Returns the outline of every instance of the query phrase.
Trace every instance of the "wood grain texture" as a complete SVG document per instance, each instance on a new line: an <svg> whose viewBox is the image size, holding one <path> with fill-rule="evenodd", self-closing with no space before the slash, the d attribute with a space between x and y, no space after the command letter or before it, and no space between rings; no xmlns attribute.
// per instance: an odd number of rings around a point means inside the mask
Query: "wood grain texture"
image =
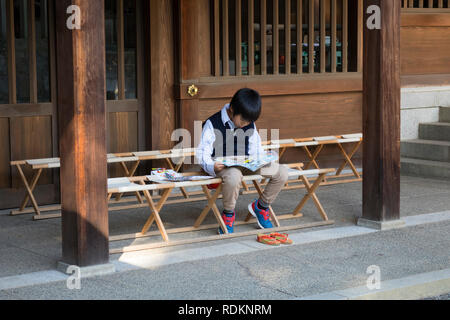
<svg viewBox="0 0 450 320"><path fill-rule="evenodd" d="M317 93L348 92L362 91L362 75L359 73L348 73L350 74L305 75L301 77L294 75L278 77L276 76L262 76L218 79L214 78L201 78L197 84L199 90L198 99L224 98L231 98L238 89L246 87L257 90L263 96L276 96ZM185 99L193 99L186 94L188 85L189 84L181 84L177 90L178 98Z"/></svg>
<svg viewBox="0 0 450 320"><path fill-rule="evenodd" d="M363 181L363 218L375 221L385 221L400 219L400 81L400 1L384 0L364 0L365 12L368 5L379 5L383 14L383 18L381 22L381 30L364 28L364 63L363 86L363 132L364 136L363 165L364 176Z"/></svg>
<svg viewBox="0 0 450 320"><path fill-rule="evenodd" d="M151 145L148 147L154 150L167 149L173 146L170 140L170 136L176 125L176 105L173 88L175 83L174 58L173 13L172 2L169 0L154 0L150 2L150 55L150 77L147 91L150 104L150 117L149 121L151 133ZM184 68L185 72L190 71Z"/></svg>
<svg viewBox="0 0 450 320"><path fill-rule="evenodd" d="M50 116L44 116L42 117L15 117L10 119L10 130L11 160L20 160L31 159L48 158L52 157L52 122ZM23 188L23 183L15 167L12 171L12 188ZM48 184L52 183L52 173L50 170L46 170L42 175L38 183L39 184ZM26 177L30 177L34 174L30 168L25 167L23 170Z"/></svg>
<svg viewBox="0 0 450 320"><path fill-rule="evenodd" d="M435 74L450 73L450 40L450 25L446 27L402 27L401 32L401 71L402 75L415 74Z"/></svg>
<svg viewBox="0 0 450 320"><path fill-rule="evenodd" d="M106 134L105 79L105 69L104 0L83 1L79 0L62 0L55 3L57 56L58 79L66 79L58 82L58 103L61 168L62 240L62 260L66 263L81 266L103 264L109 261L109 239L107 197ZM71 31L66 26L66 8L73 4L80 6L83 16L80 30Z"/></svg>
<svg viewBox="0 0 450 320"><path fill-rule="evenodd" d="M280 139L291 138L298 138L316 136L323 136L359 132L362 130L362 97L361 92L348 93L315 94L307 95L271 96L263 97L263 107L260 119L256 123L258 129L280 129ZM199 100L198 120L204 120L222 108L225 103L229 103L230 99L211 99Z"/></svg>
<svg viewBox="0 0 450 320"><path fill-rule="evenodd" d="M138 126L138 116L136 112L119 112L115 113L108 113L107 131L108 135L107 140L107 153L115 153L132 152L138 150L138 134L137 130ZM112 164L108 166L108 177L115 177L124 176L123 170L119 164Z"/></svg>
<svg viewBox="0 0 450 320"><path fill-rule="evenodd" d="M3 150L0 154L0 189L5 188L11 188L11 175L10 156L10 152L9 129L9 122L8 118L0 118L0 150Z"/></svg>

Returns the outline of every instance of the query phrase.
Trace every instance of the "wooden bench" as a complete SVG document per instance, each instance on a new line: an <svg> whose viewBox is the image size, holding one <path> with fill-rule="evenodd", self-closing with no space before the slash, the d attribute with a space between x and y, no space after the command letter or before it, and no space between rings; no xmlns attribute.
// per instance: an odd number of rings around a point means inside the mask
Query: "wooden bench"
<svg viewBox="0 0 450 320"><path fill-rule="evenodd" d="M60 210L61 206L59 204L40 208L33 194L33 192L44 169L51 169L60 168L60 158L47 158L45 159L36 159L15 161L11 161L10 165L17 168L20 177L25 187L26 193L22 202L18 210L12 210L10 214L14 215L30 213L34 213L33 219L38 220L41 218L51 218L60 216L56 214L42 216L40 212ZM121 165L125 177L133 177L141 161L148 160L156 160L161 159L165 160L169 167L177 172L180 168L185 158L195 154L195 148L166 150L108 154L106 163L111 164L117 163ZM28 180L23 170L23 167L28 167L32 169L33 173L32 177ZM142 205L143 201L139 192L134 192L139 203ZM183 187L181 191L187 199L189 196ZM122 194L117 194L116 198L116 202L120 202ZM30 200L33 207L25 209ZM179 159L177 166L171 159ZM131 167L126 165L131 161ZM127 200L122 202L129 202L128 198Z"/></svg>
<svg viewBox="0 0 450 320"><path fill-rule="evenodd" d="M288 148L301 148L309 159L304 168L305 170L310 168L312 166L317 169L320 169L317 158L324 148L326 146L333 145L337 145L343 157L341 164L336 169L334 176L327 175L324 180L323 185L342 183L347 183L351 182L362 181L361 171L359 172L352 161L352 158L358 150L362 144L363 138L362 133L344 135L315 137L294 139L271 140L263 143L263 148L267 150L276 149L280 149L279 153L280 161ZM300 181L289 181L285 188L290 189L304 186L303 185L291 186L290 188L288 185ZM349 174L343 174L343 169L348 165L353 172ZM345 144L353 144L349 153L344 149ZM349 176L353 176L353 178L348 178ZM245 190L251 193L251 190ZM328 181L328 179L332 179L332 181Z"/></svg>
<svg viewBox="0 0 450 320"><path fill-rule="evenodd" d="M287 148L299 147L304 150L309 159L304 169L308 169L313 165L316 169L320 169L316 159L326 145L334 144L338 145L344 157L342 164L336 171L334 178L341 178L349 175L342 175L342 171L348 163L357 179L351 179L328 182L329 174L325 177L322 183L327 184L361 181L361 176L353 164L351 159L362 143L362 134L351 134L347 135L293 139L275 140L263 142L263 149L280 149L280 160ZM41 212L60 211L61 205L52 205L40 208L33 194L35 188L43 170L59 168L60 164L59 158L48 158L16 161L12 161L11 165L16 167L25 187L26 193L18 210L12 210L11 215L34 213L33 219L36 220L59 217L60 213L42 215ZM125 177L133 177L140 163L146 160L165 160L169 168L178 172L183 164L186 158L195 155L195 148L188 148L184 149L177 149L154 151L145 151L121 153L107 154L107 164L117 163L121 165ZM187 192L184 186L179 188L184 199L175 199L170 202L198 201L206 199L201 191ZM138 190L135 194L138 204L113 206L109 210L119 210L146 206ZM285 189L305 188L301 179L290 181L285 185ZM132 199L121 200L123 193L117 193L114 201L110 199L110 204L120 204L132 201ZM246 180L242 182L244 189L241 193L254 193L258 192L256 188L247 185ZM28 180L23 171L23 166L27 166L34 171L32 177ZM346 152L342 145L348 143L356 143L350 153ZM25 208L31 200L32 208ZM265 185L267 180L263 179L261 184ZM171 197L180 197L172 194ZM174 163L173 159L178 159ZM127 163L132 163L128 167ZM316 148L313 152L312 147Z"/></svg>
<svg viewBox="0 0 450 320"><path fill-rule="evenodd" d="M206 180L156 183L153 176L140 176L108 179L108 199L114 194L128 192L142 192L146 198L149 211L149 216L139 233L111 236L109 241L116 241L160 235L164 242L113 249L110 253L115 253L153 248L165 246L198 242L215 240L228 237L245 236L265 232L261 230L254 230L230 235L221 217L221 213L217 207L216 201L221 193L221 178L214 178ZM322 225L327 225L335 222L330 221L316 194L317 189L326 174L334 173L335 169L322 169L302 170L290 168L289 177L299 177L304 184L306 192L297 205L290 214L277 215L270 206L270 213L274 228L266 231L282 231ZM161 212L170 194L174 188L189 187L200 186L207 199L207 204L195 221L192 227L185 227L166 229L161 216ZM287 226L282 227L279 220L302 217L300 211L310 198L313 202L322 219L321 222L303 225ZM226 232L221 235L175 241L170 241L169 233L188 232L220 227ZM260 175L247 175L243 177L243 181L253 183L259 194L263 193L259 181L264 178ZM211 210L217 222L216 224L202 225L206 217ZM250 213L244 221L235 221L236 226L255 222ZM162 195L156 203L151 194L150 190L162 190ZM211 184L220 184L216 191L210 191L207 186ZM201 171L192 173L183 173L182 176L202 175ZM149 232L150 227L155 223L158 231ZM314 183L310 182L308 176L317 175Z"/></svg>

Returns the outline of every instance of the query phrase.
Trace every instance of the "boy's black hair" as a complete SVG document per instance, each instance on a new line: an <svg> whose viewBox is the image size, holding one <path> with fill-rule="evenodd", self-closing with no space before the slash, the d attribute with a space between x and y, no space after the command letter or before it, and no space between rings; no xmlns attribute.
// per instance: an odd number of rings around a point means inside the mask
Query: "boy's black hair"
<svg viewBox="0 0 450 320"><path fill-rule="evenodd" d="M240 115L246 121L255 122L259 117L261 113L261 109L262 103L260 94L256 91L248 88L244 88L237 91L233 97L230 104L233 110L233 115Z"/></svg>

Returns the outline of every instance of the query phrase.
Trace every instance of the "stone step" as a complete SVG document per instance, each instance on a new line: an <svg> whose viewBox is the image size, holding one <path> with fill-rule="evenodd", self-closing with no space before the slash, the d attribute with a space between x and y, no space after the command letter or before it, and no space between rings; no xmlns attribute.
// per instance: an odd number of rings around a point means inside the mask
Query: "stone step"
<svg viewBox="0 0 450 320"><path fill-rule="evenodd" d="M407 140L401 142L401 155L402 157L428 160L448 162L450 161L450 141L423 140L419 139L413 140Z"/></svg>
<svg viewBox="0 0 450 320"><path fill-rule="evenodd" d="M439 121L441 122L445 122L449 123L450 121L450 107L440 107L439 112Z"/></svg>
<svg viewBox="0 0 450 320"><path fill-rule="evenodd" d="M446 162L435 161L419 159L405 158L401 158L401 174L406 175L424 177L428 178L445 179L450 179L450 163Z"/></svg>
<svg viewBox="0 0 450 320"><path fill-rule="evenodd" d="M423 123L419 124L419 139L427 140L431 140L450 141L450 121L449 123L445 122L437 122L433 123Z"/></svg>

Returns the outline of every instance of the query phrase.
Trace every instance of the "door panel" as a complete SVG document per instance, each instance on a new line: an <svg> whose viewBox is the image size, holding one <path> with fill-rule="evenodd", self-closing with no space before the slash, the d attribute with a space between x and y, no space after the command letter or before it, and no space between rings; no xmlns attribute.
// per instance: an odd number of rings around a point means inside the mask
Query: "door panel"
<svg viewBox="0 0 450 320"><path fill-rule="evenodd" d="M56 95L57 82L55 68L54 4L56 0L0 0L0 169L0 209L13 208L19 205L25 193L23 184L16 169L10 166L10 161L38 158L58 157L58 139ZM105 32L106 44L105 48L108 116L107 123L108 152L129 152L145 149L144 88L143 17L142 0L105 0ZM34 193L40 205L59 202L59 170L43 170ZM121 168L110 166L110 176L124 175ZM33 173L28 168L24 168L24 172L30 181Z"/></svg>
<svg viewBox="0 0 450 320"><path fill-rule="evenodd" d="M10 156L9 133L9 118L0 118L0 151L1 149L0 156L0 188L6 188L10 187L11 181L11 175L9 161L10 163Z"/></svg>
<svg viewBox="0 0 450 320"><path fill-rule="evenodd" d="M39 158L48 158L52 157L52 122L50 116L35 117L15 117L10 120L10 132L11 138L10 142L11 148L11 160L19 160ZM13 168L12 171L12 188L23 188L23 184L17 169ZM38 185L52 184L52 174L51 170L44 170L38 182ZM23 168L25 176L29 177L33 175L32 170L27 167Z"/></svg>

